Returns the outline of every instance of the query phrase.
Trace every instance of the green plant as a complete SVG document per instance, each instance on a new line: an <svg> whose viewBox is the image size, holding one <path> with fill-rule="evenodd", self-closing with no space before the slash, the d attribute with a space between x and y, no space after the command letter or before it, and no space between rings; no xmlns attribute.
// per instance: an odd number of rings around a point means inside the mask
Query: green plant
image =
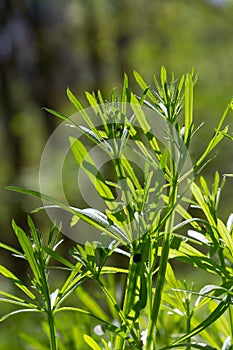
<svg viewBox="0 0 233 350"><path fill-rule="evenodd" d="M50 347L57 350L57 341L54 317L59 312L77 312L94 318L101 326L100 337L84 333L84 341L91 349L168 349L172 348L187 349L195 348L202 349L230 348L233 335L233 323L231 305L233 282L232 264L233 260L232 213L226 225L218 216L219 200L229 173L221 176L216 172L211 191L201 173L210 160L211 153L224 137L233 139L223 124L232 104L227 107L211 139L199 159L193 163L187 162L192 140L198 130L194 128L193 115L193 90L196 80L194 72L185 74L178 82L173 76L168 82L166 70L161 67L160 82L154 77L155 91L150 87L137 72L133 74L142 91L141 96L137 96L129 90L127 77L125 75L120 99L113 91L110 104L106 104L100 92L86 95L92 113L102 126L98 128L85 109L68 88L67 95L83 119L85 126L78 124L75 120L53 110L46 109L75 128L110 157L117 180L107 179L98 169L85 144L80 138L70 138L70 146L74 157L106 205L105 213L93 208L79 209L39 192L13 187L8 189L38 197L50 203L52 208L59 207L73 215L71 225L75 225L80 219L100 230L99 242L86 242L84 246L77 244L70 253L76 263L69 261L56 251L59 241L53 225L48 241L44 243L29 217L28 221L32 240L13 221L13 228L24 253L2 244L1 247L27 260L31 270L30 286L26 286L3 266L0 272L25 293L29 301L1 291L2 301L16 304L20 309L2 317L2 321L15 313L28 311L46 314L49 327ZM197 268L220 278L219 284L205 285L199 292L187 287L190 282L180 282L172 268L172 261L180 261L188 266ZM64 284L51 293L48 272L56 267L49 265L51 257L63 265L69 272ZM108 312L99 308L94 296L87 296L81 286L91 279L106 303ZM119 302L115 289L114 278L116 274L126 275L126 283ZM108 262L114 252L128 258L127 268L111 266ZM81 296L82 307L62 305L73 292ZM138 160L143 160L143 175L138 174L133 162L127 156L128 149L132 151ZM149 114L159 117L160 134L155 134ZM229 326L223 330L220 322L226 322ZM116 191L120 192L120 199L116 196ZM175 324L174 328L169 330L170 324ZM193 200L188 194L192 190ZM160 175L163 171L163 183ZM192 210L188 210L189 203Z"/></svg>

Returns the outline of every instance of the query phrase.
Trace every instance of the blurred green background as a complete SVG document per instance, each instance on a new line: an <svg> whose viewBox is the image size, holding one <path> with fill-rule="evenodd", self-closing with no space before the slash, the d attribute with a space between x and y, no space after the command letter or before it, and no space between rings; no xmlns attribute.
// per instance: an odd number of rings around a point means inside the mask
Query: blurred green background
<svg viewBox="0 0 233 350"><path fill-rule="evenodd" d="M169 73L174 72L177 78L194 67L199 76L198 83L195 88L194 113L197 127L203 120L205 123L192 146L191 156L195 159L201 154L220 117L233 94L233 0L158 0L152 1L133 0L0 0L0 184L13 184L38 189L38 171L41 154L49 136L60 122L41 109L45 107L52 108L70 115L74 110L66 98L67 85L85 104L84 91L90 91L100 88L107 100L113 88L120 88L124 71L129 75L131 89L139 90L133 78L132 70L137 70L150 85L153 81L153 73L158 74L162 64L166 67ZM0 235L1 241L15 244L10 222L13 217L25 228L27 212L39 203L27 197L0 190ZM222 144L214 161L205 171L205 175L211 180L216 169L221 173L233 173L232 145L227 139ZM230 178L225 189L221 211L222 216L225 221L232 210L232 182ZM33 215L38 225L43 230L48 229L49 221L45 213ZM11 263L11 257L1 252L0 262ZM232 115L227 119L232 131Z"/></svg>

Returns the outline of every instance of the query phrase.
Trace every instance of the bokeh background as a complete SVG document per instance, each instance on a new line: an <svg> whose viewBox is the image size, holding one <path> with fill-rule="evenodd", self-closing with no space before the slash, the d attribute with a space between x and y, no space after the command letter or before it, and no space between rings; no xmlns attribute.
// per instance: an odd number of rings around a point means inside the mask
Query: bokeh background
<svg viewBox="0 0 233 350"><path fill-rule="evenodd" d="M157 0L153 1L137 0L0 0L0 184L13 184L38 189L38 171L41 154L49 136L60 122L46 112L41 108L48 107L70 115L74 110L66 97L66 86L85 104L84 91L90 91L100 88L107 100L113 88L120 89L124 71L129 75L131 89L138 89L133 78L132 70L137 70L150 85L153 81L153 75L159 73L161 65L165 66L169 73L174 72L177 78L194 67L200 78L195 89L194 114L197 126L204 121L204 125L199 132L199 136L192 146L192 156L195 160L202 152L220 117L233 95L233 0ZM14 236L11 229L11 220L13 216L19 224L26 228L26 214L34 205L33 200L27 197L0 190L0 235L1 241L14 243ZM219 170L221 174L233 172L232 146L226 139L222 144L215 159L204 172L211 182L215 169ZM232 210L232 182L229 178L224 194L221 215L225 221ZM41 213L34 216L37 225L42 229L48 229L49 221L46 214ZM11 263L10 257L1 252L0 259ZM232 114L227 119L232 131Z"/></svg>

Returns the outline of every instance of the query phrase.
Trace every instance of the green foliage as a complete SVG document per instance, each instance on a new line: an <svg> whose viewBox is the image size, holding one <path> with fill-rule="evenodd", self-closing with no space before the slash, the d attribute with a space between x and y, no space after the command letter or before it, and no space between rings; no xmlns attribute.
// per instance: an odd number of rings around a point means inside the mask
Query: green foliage
<svg viewBox="0 0 233 350"><path fill-rule="evenodd" d="M30 237L13 221L13 229L21 247L22 252L1 243L2 248L25 260L30 268L30 277L26 285L4 266L0 266L0 273L7 278L23 293L23 297L2 291L0 301L17 305L19 309L1 317L1 322L16 313L37 312L47 316L47 332L52 350L65 347L58 336L59 324L54 320L62 313L72 312L93 320L94 324L82 332L83 338L82 348L101 349L183 349L231 349L233 336L232 299L233 277L232 266L233 262L232 213L225 225L218 215L219 202L226 180L231 174L221 176L216 171L211 189L200 173L208 163L213 151L225 136L231 141L231 136L223 125L228 113L232 107L232 102L227 107L213 135L199 159L188 169L183 170L185 146L189 151L192 140L196 135L193 118L193 90L196 80L193 70L176 80L173 75L170 82L166 70L162 67L159 81L155 78L155 88L151 88L138 73L134 73L137 82L142 90L141 98L129 90L127 76L124 77L121 96L123 104L119 104L114 92L111 97L111 108L103 104L104 100L99 90L97 94L86 93L86 97L92 111L102 125L101 129L96 128L82 105L68 88L67 96L80 113L86 125L82 126L72 123L90 141L111 157L117 177L117 182L110 181L98 170L94 159L89 155L84 140L70 138L71 148L74 158L85 173L106 205L105 213L93 208L78 209L70 206L39 192L8 186L8 189L42 198L51 203L51 207L58 207L72 214L71 226L82 220L101 231L99 242L86 242L84 246L77 244L71 251L71 260L67 259L56 251L60 242L55 227L51 228L48 240L44 242L29 216ZM188 270L194 268L218 278L219 283L202 286L200 290L195 290L196 280L189 289L189 282L181 282L172 268L176 261L182 262ZM161 141L153 133L152 127L143 106L159 114L167 124L167 149L162 148ZM137 157L145 160L144 179L140 179L131 161L127 157L126 151L132 140L137 147ZM62 268L69 272L63 284L52 291L48 274ZM128 258L126 268L112 266L107 262L114 253ZM166 181L162 184L152 176L158 168L158 163L161 167ZM127 276L125 286L121 284L120 298L117 288L117 275ZM82 287L87 282L93 283L97 292L93 295ZM190 187L193 197L190 201L190 210L186 210L186 192ZM81 305L69 305L67 298L77 296ZM79 327L73 335L74 349L76 337L81 336ZM49 109L52 114L66 120L66 116ZM50 264L51 258L61 264L56 267ZM120 199L115 198L114 189L120 190ZM129 115L126 102L130 103L133 113ZM178 214L182 219L178 225L176 221ZM136 119L141 130L132 123ZM160 199L163 203L162 207L157 206ZM30 337L23 336L25 340L31 342ZM182 184L186 190L179 192ZM180 152L178 157L176 153L177 146Z"/></svg>

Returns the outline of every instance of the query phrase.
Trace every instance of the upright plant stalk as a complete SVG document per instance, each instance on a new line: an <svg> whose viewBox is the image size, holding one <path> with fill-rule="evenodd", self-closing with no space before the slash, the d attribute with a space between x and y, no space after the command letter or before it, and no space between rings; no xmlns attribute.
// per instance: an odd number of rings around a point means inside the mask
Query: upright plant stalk
<svg viewBox="0 0 233 350"><path fill-rule="evenodd" d="M48 311L47 314L49 327L50 337L50 349L53 350L57 350L56 334L55 329L54 316L52 310Z"/></svg>
<svg viewBox="0 0 233 350"><path fill-rule="evenodd" d="M148 333L146 345L146 350L151 350L155 349L153 342L155 338L156 326L162 297L162 293L164 285L167 265L168 261L170 245L170 239L174 221L174 212L172 212L166 223L162 247L160 264L159 267L157 280L156 285L156 289L153 301L152 312L150 317L151 321L148 327Z"/></svg>
<svg viewBox="0 0 233 350"><path fill-rule="evenodd" d="M146 345L146 350L152 350L156 348L154 343L156 336L155 337L156 330L156 326L160 308L167 266L169 255L171 234L173 230L175 214L174 207L177 197L178 184L177 177L178 177L177 170L177 166L175 163L175 152L173 142L171 142L170 146L170 163L171 173L169 197L168 208L168 212L171 212L166 221L162 247L159 267L155 293L153 301L151 317L150 318L151 322L148 326L148 333ZM173 140L173 132L172 125L169 124L170 133L171 137L171 141Z"/></svg>
<svg viewBox="0 0 233 350"><path fill-rule="evenodd" d="M130 257L129 270L126 287L125 291L123 307L123 313L125 318L127 319L127 316L132 306L132 301L134 297L134 293L136 289L137 278L138 278L136 271L137 269L137 265L135 268L135 265L133 261L133 257L132 256ZM116 163L116 170L119 180L125 180L125 173L120 159L117 158L115 161ZM125 340L121 337L117 337L116 340L116 345L115 343L116 348L120 350L124 349L125 345ZM133 219L133 212L132 208L130 204L128 204L127 209L126 208L127 212L128 219L130 224L132 217ZM123 181L123 186L122 190L126 199L127 203L131 202L129 197L128 194L127 187L126 189ZM132 226L130 225L130 229L132 230ZM132 234L134 232L131 232L131 236Z"/></svg>
<svg viewBox="0 0 233 350"><path fill-rule="evenodd" d="M39 263L41 270L41 286L45 300L45 310L47 314L48 323L49 325L50 345L50 350L57 350L56 334L54 318L51 301L50 292L46 275L46 272L44 268L44 262L41 256L41 255L38 256Z"/></svg>

